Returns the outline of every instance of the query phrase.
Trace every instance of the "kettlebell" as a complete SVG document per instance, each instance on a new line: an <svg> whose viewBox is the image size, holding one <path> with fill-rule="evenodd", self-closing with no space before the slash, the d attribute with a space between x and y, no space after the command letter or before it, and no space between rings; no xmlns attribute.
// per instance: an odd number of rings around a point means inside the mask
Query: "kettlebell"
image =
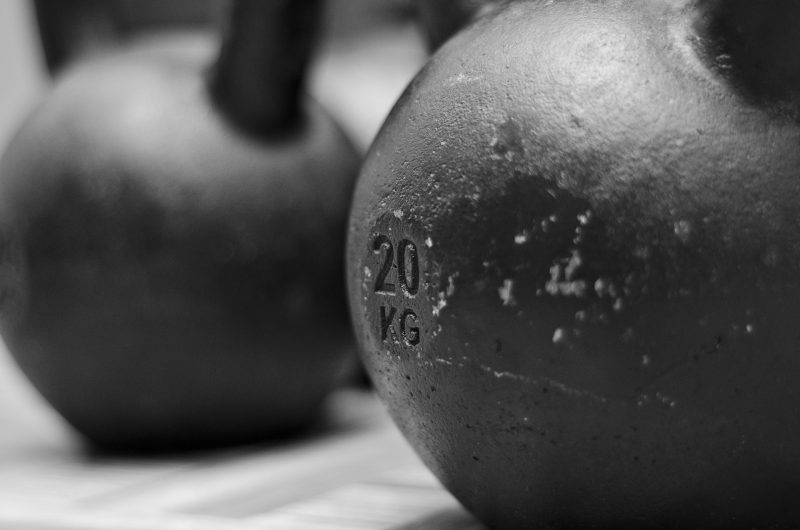
<svg viewBox="0 0 800 530"><path fill-rule="evenodd" d="M83 62L67 71L9 145L0 165L0 330L13 356L37 389L79 431L96 444L113 449L162 451L247 442L305 429L319 414L322 402L354 360L346 303L342 257L348 208L359 161L353 146L326 112L301 92L319 5L315 0L238 0L232 3L228 28L215 61L196 54L131 52Z"/></svg>
<svg viewBox="0 0 800 530"><path fill-rule="evenodd" d="M800 32L800 4L786 0L527 1L508 1L464 27L440 47L401 97L372 146L359 177L349 224L347 256L350 306L363 359L394 420L427 465L464 506L490 526L501 528L792 528L800 526L800 417L795 409L800 375L800 206L797 174L800 170Z"/></svg>

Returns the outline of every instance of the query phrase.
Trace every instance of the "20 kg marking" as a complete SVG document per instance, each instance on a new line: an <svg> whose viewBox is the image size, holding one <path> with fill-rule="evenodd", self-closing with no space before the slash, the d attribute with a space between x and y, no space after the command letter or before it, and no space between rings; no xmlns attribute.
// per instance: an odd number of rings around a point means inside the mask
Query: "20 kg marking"
<svg viewBox="0 0 800 530"><path fill-rule="evenodd" d="M397 270L397 281L401 293L407 298L413 299L418 293L420 280L419 273L419 258L417 245L409 239L401 239L397 246L397 258L395 263L395 246L391 238L384 234L378 234L372 242L372 251L377 254L384 254L380 270L376 277L374 288L374 294L394 296L397 294L397 285L387 280L394 268ZM411 324L418 323L418 317L412 309L400 307L400 312L397 307L388 304L379 306L379 316L382 342L391 341L395 343L401 343L407 346L417 346L420 342L420 331L418 327ZM395 317L400 331L399 336L394 326Z"/></svg>

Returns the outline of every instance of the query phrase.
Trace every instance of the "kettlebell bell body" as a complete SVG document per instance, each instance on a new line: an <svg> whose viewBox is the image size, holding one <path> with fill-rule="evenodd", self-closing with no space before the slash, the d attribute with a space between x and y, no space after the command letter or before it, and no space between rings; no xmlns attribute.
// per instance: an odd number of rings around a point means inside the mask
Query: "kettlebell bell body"
<svg viewBox="0 0 800 530"><path fill-rule="evenodd" d="M249 113L247 97L230 98L244 83L240 75L271 60L256 36L263 11L283 4L239 3L236 10L249 24L245 42L222 47L229 57L215 65L212 91L206 76L208 60L203 54L131 52L84 63L68 71L8 147L0 171L0 216L4 241L2 331L8 347L30 380L67 420L95 443L111 447L160 450L245 442L305 427L318 414L323 400L352 361L341 263L346 217L359 157L338 127L313 101L301 98L293 108L297 85L256 96L283 94L288 98L278 128L265 130L261 124L245 123L238 116L259 117L258 108ZM285 84L281 74L300 71L305 53L299 52L284 69L274 66L268 74ZM240 44L257 55L254 64L238 57ZM232 32L243 32L235 18Z"/></svg>
<svg viewBox="0 0 800 530"><path fill-rule="evenodd" d="M474 22L441 47L401 97L371 149L358 181L350 223L347 261L351 310L364 362L398 426L443 484L471 511L489 525L503 528L642 527L792 527L800 523L800 419L794 406L800 367L796 318L800 311L800 209L797 174L800 164L797 86L799 39L791 28L800 9L788 1L770 7L741 1L594 2L577 0L564 2L512 1Z"/></svg>

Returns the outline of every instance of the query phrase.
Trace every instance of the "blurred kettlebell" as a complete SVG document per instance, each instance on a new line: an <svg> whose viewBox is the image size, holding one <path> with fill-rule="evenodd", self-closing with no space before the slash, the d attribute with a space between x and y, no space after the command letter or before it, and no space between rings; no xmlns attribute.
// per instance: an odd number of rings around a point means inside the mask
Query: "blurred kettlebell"
<svg viewBox="0 0 800 530"><path fill-rule="evenodd" d="M2 236L0 325L9 349L36 388L77 429L97 444L116 448L153 450L198 447L249 441L303 428L318 414L322 401L352 362L341 258L347 214L358 158L350 142L324 111L301 93L318 7L316 0L236 0L232 5L229 26L217 60L208 69L205 59L192 54L122 53L71 67L9 145L0 166L0 232Z"/></svg>
<svg viewBox="0 0 800 530"><path fill-rule="evenodd" d="M439 48L397 104L371 149L358 180L350 222L347 260L351 311L365 364L395 420L425 462L464 505L491 526L503 528L792 528L800 525L800 416L796 412L797 383L800 379L800 340L796 321L800 311L800 61L800 4L787 0L533 1L508 1L471 23Z"/></svg>

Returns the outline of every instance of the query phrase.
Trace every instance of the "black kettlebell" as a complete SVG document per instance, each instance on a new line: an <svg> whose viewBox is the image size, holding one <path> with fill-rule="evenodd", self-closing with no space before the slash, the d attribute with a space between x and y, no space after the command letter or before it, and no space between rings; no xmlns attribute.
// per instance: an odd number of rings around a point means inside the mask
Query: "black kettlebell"
<svg viewBox="0 0 800 530"><path fill-rule="evenodd" d="M350 222L347 260L351 309L364 362L400 429L447 488L480 519L498 528L793 528L800 525L800 416L796 411L800 342L796 321L800 312L800 61L800 4L788 0L532 1L507 1L456 34L437 51L400 100L371 148L357 185Z"/></svg>
<svg viewBox="0 0 800 530"><path fill-rule="evenodd" d="M177 449L243 442L303 429L319 414L321 403L353 361L341 262L347 213L359 159L350 143L324 111L301 93L318 6L315 0L238 0L232 4L229 27L216 62L191 53L122 53L71 67L9 145L0 166L0 293L0 327L11 352L37 389L77 429L97 444L124 449Z"/></svg>

